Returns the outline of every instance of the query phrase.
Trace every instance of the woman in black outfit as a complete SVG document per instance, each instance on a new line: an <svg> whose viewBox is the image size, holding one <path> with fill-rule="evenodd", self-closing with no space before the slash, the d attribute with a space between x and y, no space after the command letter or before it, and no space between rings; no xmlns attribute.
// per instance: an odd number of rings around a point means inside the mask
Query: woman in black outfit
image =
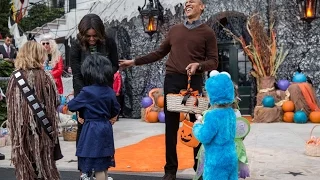
<svg viewBox="0 0 320 180"><path fill-rule="evenodd" d="M70 62L73 75L73 82L74 96L77 96L84 85L83 78L81 71L81 66L83 62L87 56L94 53L98 53L107 57L111 61L114 74L118 70L119 66L118 57L117 47L114 39L110 38L106 35L104 24L99 16L95 14L86 14L81 20L78 26L79 34L78 32L76 41L72 43L71 47ZM83 119L81 119L81 112L78 112L78 122L77 141L78 143L78 138L81 132L82 128ZM113 80L110 79L110 86L112 87Z"/></svg>

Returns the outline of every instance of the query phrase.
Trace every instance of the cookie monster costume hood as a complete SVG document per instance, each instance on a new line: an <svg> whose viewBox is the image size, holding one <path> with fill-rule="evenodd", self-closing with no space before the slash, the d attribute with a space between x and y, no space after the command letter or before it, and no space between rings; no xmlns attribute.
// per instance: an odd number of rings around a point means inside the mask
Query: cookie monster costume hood
<svg viewBox="0 0 320 180"><path fill-rule="evenodd" d="M210 72L210 78L208 78L205 84L205 88L209 97L210 103L212 106L219 105L225 105L233 103L235 99L234 98L234 86L229 73L225 72L223 72L219 73L218 71L214 70Z"/></svg>
<svg viewBox="0 0 320 180"><path fill-rule="evenodd" d="M211 105L210 109L204 112L203 121L198 121L194 124L193 129L194 136L203 144L205 150L203 172L203 180L238 180L238 175L237 168L238 160L235 147L236 121L235 113L232 107L232 103L235 101L234 86L229 73L225 72L212 71L205 84L205 88Z"/></svg>

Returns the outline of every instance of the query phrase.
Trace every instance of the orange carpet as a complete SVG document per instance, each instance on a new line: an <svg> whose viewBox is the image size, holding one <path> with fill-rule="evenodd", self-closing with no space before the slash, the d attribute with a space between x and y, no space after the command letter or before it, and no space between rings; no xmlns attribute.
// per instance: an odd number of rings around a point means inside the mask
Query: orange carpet
<svg viewBox="0 0 320 180"><path fill-rule="evenodd" d="M116 163L116 168L110 168L110 171L140 172L163 172L163 168L165 164L165 134L160 134L162 135L153 136L145 139L135 144L116 149L115 157ZM179 166L178 168L179 170L191 168L193 167L193 148L188 147L184 145L178 140L177 149ZM252 116L243 116L246 118L252 123Z"/></svg>
<svg viewBox="0 0 320 180"><path fill-rule="evenodd" d="M253 121L251 120L253 120L252 117L253 116L242 116L245 118L251 123L253 123Z"/></svg>
<svg viewBox="0 0 320 180"><path fill-rule="evenodd" d="M165 138L164 134L161 135L153 136L145 139L136 144L130 145L122 148L116 149L115 157L116 163L116 168L110 168L110 171L114 171L147 172L161 172L165 170L163 168L165 164ZM184 145L178 140L177 149L178 154L179 170L183 169L192 168L193 166L193 148L188 147Z"/></svg>

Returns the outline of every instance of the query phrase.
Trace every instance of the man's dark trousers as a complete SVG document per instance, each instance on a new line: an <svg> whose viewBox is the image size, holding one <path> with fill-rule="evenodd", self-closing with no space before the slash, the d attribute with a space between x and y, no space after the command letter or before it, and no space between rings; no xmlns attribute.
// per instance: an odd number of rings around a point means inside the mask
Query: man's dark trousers
<svg viewBox="0 0 320 180"><path fill-rule="evenodd" d="M179 128L180 118L180 113L171 112L167 111L166 103L164 108L165 116L165 133L166 155L166 164L164 168L166 174L171 174L175 175L177 171L178 166L177 151L176 147L177 143L177 133ZM166 74L164 83L164 87L165 101L166 102L166 95L170 93L178 94L182 89L187 89L188 79L187 75L181 74L171 73L173 74ZM191 88L194 90L198 90L200 94L202 91L203 80L202 75L193 75L191 79ZM197 161L196 157L200 147L200 143L199 146L194 149L194 157L195 163L193 167L195 171L197 166ZM190 114L190 121L194 122L196 119L194 114Z"/></svg>

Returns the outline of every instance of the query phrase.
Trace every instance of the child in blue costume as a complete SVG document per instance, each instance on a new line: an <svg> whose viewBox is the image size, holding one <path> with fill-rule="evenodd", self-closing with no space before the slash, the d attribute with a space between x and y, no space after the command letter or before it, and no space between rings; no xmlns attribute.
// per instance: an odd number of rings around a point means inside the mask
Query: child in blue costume
<svg viewBox="0 0 320 180"><path fill-rule="evenodd" d="M248 165L248 160L245 147L243 141L250 131L250 123L244 118L242 118L238 105L240 99L239 96L238 91L238 87L235 83L234 85L235 95L235 99L233 105L237 120L236 136L235 141L236 145L236 149L238 157L238 174L239 178L241 178L245 179L250 176L250 171ZM196 158L198 159L198 164L195 176L194 176L193 180L202 180L204 161L205 154L203 144L200 148ZM201 115L197 115L197 119L201 120L202 116Z"/></svg>
<svg viewBox="0 0 320 180"><path fill-rule="evenodd" d="M118 103L113 89L108 86L108 82L113 79L113 75L112 64L106 57L95 54L88 56L84 61L81 68L81 71L84 78L85 85L77 96L68 103L69 110L73 112L81 110L83 113L84 122L77 146L76 152L76 156L78 156L78 160L79 168L83 174L82 173L81 179L89 179L87 175L94 171L97 180L105 180L107 177L107 171L109 167L115 167L114 155L115 151L112 124L110 120L118 115L120 107Z"/></svg>
<svg viewBox="0 0 320 180"><path fill-rule="evenodd" d="M207 92L212 109L208 110L204 115L203 120L196 121L193 127L193 132L196 138L203 144L205 151L205 157L203 179L206 180L238 180L238 174L237 169L238 159L236 151L235 139L236 131L236 116L232 106L234 99L234 87L230 75L226 72L219 73L218 71L212 71L205 84L205 88Z"/></svg>

